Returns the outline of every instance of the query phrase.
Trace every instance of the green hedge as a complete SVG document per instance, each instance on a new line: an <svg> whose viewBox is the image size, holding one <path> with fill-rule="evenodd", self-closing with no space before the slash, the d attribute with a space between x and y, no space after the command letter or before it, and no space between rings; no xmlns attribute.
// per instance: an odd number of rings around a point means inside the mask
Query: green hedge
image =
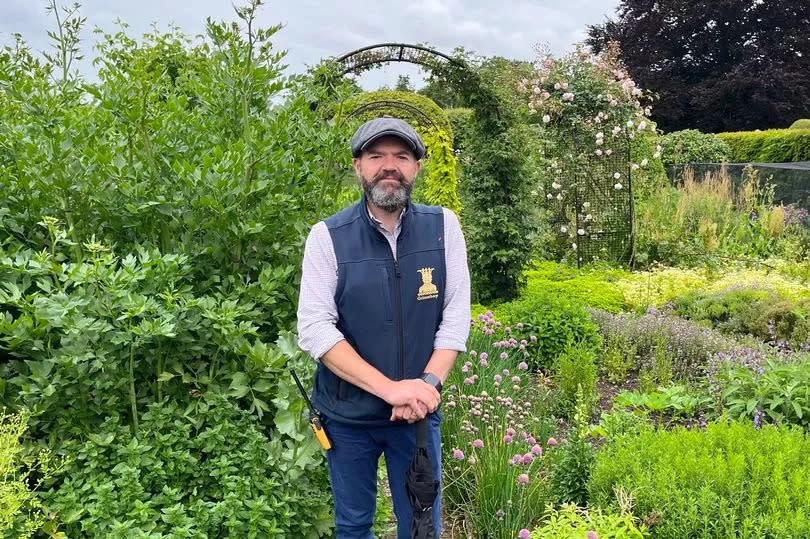
<svg viewBox="0 0 810 539"><path fill-rule="evenodd" d="M728 162L731 155L731 149L727 143L715 136L691 129L668 133L661 137L662 159L665 166L698 163Z"/></svg>
<svg viewBox="0 0 810 539"><path fill-rule="evenodd" d="M790 129L810 129L810 119L797 119L792 125L791 123Z"/></svg>
<svg viewBox="0 0 810 539"><path fill-rule="evenodd" d="M453 127L444 111L432 100L425 96L411 92L384 90L369 92L360 94L347 101L347 111L352 111L360 107L373 102L388 101L396 102L416 108L430 118L434 125L440 129L450 134L452 139ZM364 121L369 120L386 114L409 122L420 133L430 127L419 115L409 113L406 109L393 106L388 109L375 109L358 116Z"/></svg>
<svg viewBox="0 0 810 539"><path fill-rule="evenodd" d="M775 129L766 131L721 133L716 135L720 140L726 142L731 148L732 152L731 161L736 162L794 162L810 160L810 130L798 129Z"/></svg>

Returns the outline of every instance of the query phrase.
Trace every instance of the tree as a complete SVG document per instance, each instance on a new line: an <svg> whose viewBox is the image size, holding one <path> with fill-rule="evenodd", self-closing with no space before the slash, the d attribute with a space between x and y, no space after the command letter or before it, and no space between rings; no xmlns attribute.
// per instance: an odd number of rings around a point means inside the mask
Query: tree
<svg viewBox="0 0 810 539"><path fill-rule="evenodd" d="M810 3L790 0L622 0L617 10L618 19L589 27L587 43L597 54L611 41L618 41L624 63L633 79L643 87L658 94L659 100L653 108L653 118L664 131L694 128L709 132L786 127L797 118L810 116L810 41L807 37L807 29L810 24Z"/></svg>
<svg viewBox="0 0 810 539"><path fill-rule="evenodd" d="M408 75L399 75L394 89L396 91L413 92L413 88Z"/></svg>

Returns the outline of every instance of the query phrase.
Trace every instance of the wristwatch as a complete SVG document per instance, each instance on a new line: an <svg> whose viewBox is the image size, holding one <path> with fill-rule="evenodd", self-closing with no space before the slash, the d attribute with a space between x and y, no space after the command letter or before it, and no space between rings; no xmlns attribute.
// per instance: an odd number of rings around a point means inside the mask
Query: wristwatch
<svg viewBox="0 0 810 539"><path fill-rule="evenodd" d="M442 385L441 381L438 376L432 373L428 372L424 372L421 376L422 380L432 386L441 394L442 389Z"/></svg>

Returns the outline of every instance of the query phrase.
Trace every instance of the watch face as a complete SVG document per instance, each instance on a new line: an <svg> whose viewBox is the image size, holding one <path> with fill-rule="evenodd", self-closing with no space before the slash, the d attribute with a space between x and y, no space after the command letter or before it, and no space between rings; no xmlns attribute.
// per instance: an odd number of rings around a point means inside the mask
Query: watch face
<svg viewBox="0 0 810 539"><path fill-rule="evenodd" d="M442 388L442 384L439 378L435 374L431 373L424 373L421 378L427 383L431 385L440 392Z"/></svg>

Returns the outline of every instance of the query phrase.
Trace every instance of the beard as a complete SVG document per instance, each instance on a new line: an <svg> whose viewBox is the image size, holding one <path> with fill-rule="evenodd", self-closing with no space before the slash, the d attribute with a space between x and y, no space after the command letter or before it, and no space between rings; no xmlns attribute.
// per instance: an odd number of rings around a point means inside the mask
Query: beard
<svg viewBox="0 0 810 539"><path fill-rule="evenodd" d="M409 203L413 186L412 182L407 182L403 174L398 171L388 171L382 170L369 180L361 176L362 186L368 200L373 204L384 211L391 213L406 207ZM399 182L399 186L394 190L387 189L381 185L382 178L394 178Z"/></svg>

